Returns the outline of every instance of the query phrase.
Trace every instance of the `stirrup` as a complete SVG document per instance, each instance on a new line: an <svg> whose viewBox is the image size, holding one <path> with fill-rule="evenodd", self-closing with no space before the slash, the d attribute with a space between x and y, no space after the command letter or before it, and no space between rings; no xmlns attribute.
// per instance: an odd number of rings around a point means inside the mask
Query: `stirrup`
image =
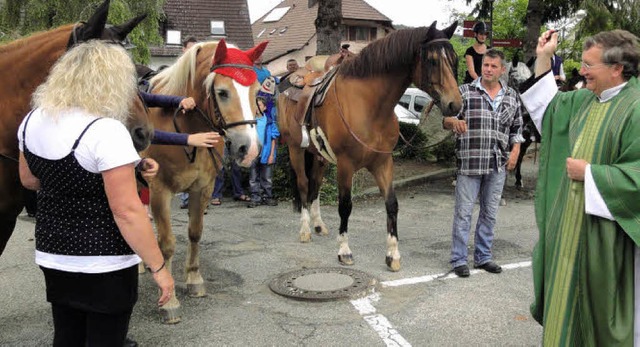
<svg viewBox="0 0 640 347"><path fill-rule="evenodd" d="M301 142L300 147L303 148L303 149L308 147L310 142L310 140L308 130L307 130L305 125L302 125L301 128L302 139Z"/></svg>

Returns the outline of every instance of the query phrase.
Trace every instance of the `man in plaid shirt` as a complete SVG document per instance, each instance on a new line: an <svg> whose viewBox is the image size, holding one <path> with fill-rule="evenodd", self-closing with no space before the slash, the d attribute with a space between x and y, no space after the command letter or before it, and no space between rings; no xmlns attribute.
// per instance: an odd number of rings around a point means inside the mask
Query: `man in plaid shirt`
<svg viewBox="0 0 640 347"><path fill-rule="evenodd" d="M499 77L506 71L504 55L501 51L490 49L485 53L482 64L481 77L470 83L460 86L463 102L462 109L456 117L444 118L443 125L445 129L452 129L456 135L456 152L458 160L458 168L455 195L456 199L452 235L451 263L455 273L460 277L468 277L470 273L467 263L467 246L471 225L472 214L475 201L479 196L480 210L475 233L474 267L483 269L492 273L500 273L503 269L492 260L492 245L497 212L506 176L506 170L514 170L520 150L520 143L525 141L522 135L521 101L517 92L499 81Z"/></svg>

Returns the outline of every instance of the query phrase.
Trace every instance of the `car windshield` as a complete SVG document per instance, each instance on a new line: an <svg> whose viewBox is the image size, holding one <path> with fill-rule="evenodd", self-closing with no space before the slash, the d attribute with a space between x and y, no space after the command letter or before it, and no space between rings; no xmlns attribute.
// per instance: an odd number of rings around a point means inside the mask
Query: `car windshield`
<svg viewBox="0 0 640 347"><path fill-rule="evenodd" d="M415 99L414 104L414 110L419 113L421 113L425 107L429 104L430 100L427 98L419 96L418 95Z"/></svg>
<svg viewBox="0 0 640 347"><path fill-rule="evenodd" d="M406 94L405 93L400 99L398 103L400 105L406 109L409 109L409 105L411 100L411 96Z"/></svg>

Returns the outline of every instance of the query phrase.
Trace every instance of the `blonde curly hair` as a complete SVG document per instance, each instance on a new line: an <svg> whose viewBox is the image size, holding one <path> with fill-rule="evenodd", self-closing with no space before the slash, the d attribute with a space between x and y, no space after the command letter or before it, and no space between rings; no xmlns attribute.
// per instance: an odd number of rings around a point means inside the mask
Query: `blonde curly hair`
<svg viewBox="0 0 640 347"><path fill-rule="evenodd" d="M79 108L93 115L115 119L124 123L130 115L129 111L137 91L137 84L134 63L123 47L112 44L108 44L97 40L93 40L75 47L62 56L52 68L46 81L35 90L32 99L32 106L41 108L52 117L57 118L62 111L72 108Z"/></svg>

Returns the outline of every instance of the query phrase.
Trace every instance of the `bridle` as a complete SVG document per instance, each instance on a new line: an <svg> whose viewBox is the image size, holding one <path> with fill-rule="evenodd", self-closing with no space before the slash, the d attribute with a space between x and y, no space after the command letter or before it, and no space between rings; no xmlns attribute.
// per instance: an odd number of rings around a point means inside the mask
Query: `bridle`
<svg viewBox="0 0 640 347"><path fill-rule="evenodd" d="M227 123L222 114L218 105L215 92L215 87L212 81L210 93L207 97L207 103L210 109L213 110L213 119L205 114L205 112L200 108L196 106L194 110L199 117L198 118L203 121L210 130L218 133L223 136L226 136L226 130L235 127L245 125L251 125L252 127L258 122L255 120L244 120L236 122ZM253 67L245 64L215 64L210 69L210 73L219 68L229 67L253 70ZM223 162L222 156L213 148L208 148L208 151L215 165L217 159ZM180 133L181 131L177 121L178 115L183 110L180 106L174 113L173 118L173 122L176 132ZM193 163L196 158L197 148L194 146L190 153L185 147L185 154L190 162Z"/></svg>
<svg viewBox="0 0 640 347"><path fill-rule="evenodd" d="M433 87L431 82L427 79L430 74L431 70L436 66L435 59L429 59L427 51L428 47L432 45L437 44L444 42L449 42L449 39L445 38L439 38L422 43L420 51L421 71L421 84L420 88L426 91L430 95L433 97L436 103L440 103L440 98L439 93L436 93ZM455 77L456 72L456 68L452 66L450 61L448 61L446 54L443 58L447 60L447 63L450 67ZM436 73L440 73L439 71Z"/></svg>
<svg viewBox="0 0 640 347"><path fill-rule="evenodd" d="M207 98L209 103L212 107L214 111L214 122L218 124L220 134L224 136L226 130L233 127L245 125L253 125L257 124L257 120L246 120L235 122L227 123L223 117L218 106L217 100L215 96L215 87L213 81L211 85L211 90ZM235 68L253 70L253 66L242 64L236 64L229 63L225 64L220 64L212 65L209 72L214 72L216 69L226 67L231 67Z"/></svg>

